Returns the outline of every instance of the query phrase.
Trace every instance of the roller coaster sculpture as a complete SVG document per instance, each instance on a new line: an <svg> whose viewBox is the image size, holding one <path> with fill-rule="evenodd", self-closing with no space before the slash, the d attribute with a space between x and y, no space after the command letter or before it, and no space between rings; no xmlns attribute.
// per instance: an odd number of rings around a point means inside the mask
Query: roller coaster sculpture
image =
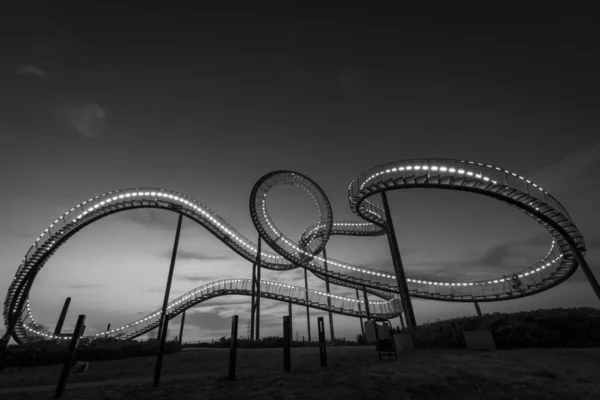
<svg viewBox="0 0 600 400"><path fill-rule="evenodd" d="M29 293L37 274L55 252L82 228L106 216L122 211L140 208L153 208L169 210L183 215L201 225L242 257L264 268L282 271L301 267L334 284L363 290L382 299L368 302L373 317L391 318L407 311L407 324L413 318L410 297L453 302L491 302L524 297L552 288L570 277L580 265L598 294L597 284L583 256L586 250L584 239L564 207L543 188L522 176L499 167L472 161L445 159L400 160L372 168L360 174L347 186L350 209L364 221L334 221L328 197L316 183L300 173L289 171L276 171L263 176L253 187L250 198L250 215L259 235L258 246L239 232L211 209L184 194L157 188L139 188L118 190L98 195L74 207L55 220L35 241L21 262L5 298L3 314L7 331L19 344L37 339L61 339L37 324L32 314ZM548 252L537 262L519 272L486 280L458 281L444 281L405 276L397 250L397 245L385 192L393 189L429 188L465 191L488 196L506 203L531 217L548 230L551 240ZM320 219L295 241L284 235L270 218L267 207L268 191L279 185L293 185L305 191L315 201ZM388 234L395 274L324 257L323 253L330 235L375 236ZM259 280L256 284L256 296L284 301L351 316L365 317L367 312L363 301L276 282L268 282ZM199 286L167 304L168 319L210 298L226 295L253 295L252 279L227 279ZM117 336L122 339L132 339L159 327L160 309L126 325L86 337ZM372 197L381 193L384 207L376 206ZM275 252L259 250L261 240L265 241Z"/></svg>

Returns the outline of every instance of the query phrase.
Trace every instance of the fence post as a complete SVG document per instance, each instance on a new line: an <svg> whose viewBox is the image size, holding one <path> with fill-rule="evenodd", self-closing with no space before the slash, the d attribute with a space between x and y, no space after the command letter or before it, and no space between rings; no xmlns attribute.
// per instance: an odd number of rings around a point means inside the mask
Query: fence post
<svg viewBox="0 0 600 400"><path fill-rule="evenodd" d="M61 334L62 329L71 300L71 297L67 297L64 304L59 317L56 327L55 326L54 336L57 336Z"/></svg>
<svg viewBox="0 0 600 400"><path fill-rule="evenodd" d="M325 336L324 321L323 317L318 317L317 319L318 331L319 343L320 363L321 367L327 367L327 362L326 345Z"/></svg>
<svg viewBox="0 0 600 400"><path fill-rule="evenodd" d="M291 366L291 361L290 342L291 338L290 325L290 316L283 316L283 329L284 349L283 353L284 357L284 372L290 372Z"/></svg>
<svg viewBox="0 0 600 400"><path fill-rule="evenodd" d="M238 315L234 315L232 318L231 339L230 347L229 368L229 374L228 378L232 380L236 379L235 375L236 371L237 346L238 322Z"/></svg>
<svg viewBox="0 0 600 400"><path fill-rule="evenodd" d="M64 363L59 379L56 390L54 398L60 398L64 391L73 362L75 361L76 349L82 332L86 317L85 315L79 315L70 343L68 351L67 358Z"/></svg>

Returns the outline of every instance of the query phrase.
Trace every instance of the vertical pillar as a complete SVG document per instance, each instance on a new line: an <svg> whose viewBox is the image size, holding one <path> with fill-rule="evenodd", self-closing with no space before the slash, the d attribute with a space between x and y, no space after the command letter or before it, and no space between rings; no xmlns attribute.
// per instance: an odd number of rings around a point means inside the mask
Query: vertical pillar
<svg viewBox="0 0 600 400"><path fill-rule="evenodd" d="M229 379L235 379L236 368L237 352L237 345L238 323L238 316L234 315L232 318L232 322L231 337L230 347L229 370Z"/></svg>
<svg viewBox="0 0 600 400"><path fill-rule="evenodd" d="M370 320L371 318L369 304L368 298L366 290L366 287L363 287L363 294L365 306L365 310L367 315L367 320Z"/></svg>
<svg viewBox="0 0 600 400"><path fill-rule="evenodd" d="M597 280L594 276L587 262L581 253L577 249L575 244L570 237L567 240L571 246L575 259L579 266L583 271L594 292L600 301L600 286Z"/></svg>
<svg viewBox="0 0 600 400"><path fill-rule="evenodd" d="M401 322L401 328L404 329L405 329L405 325L404 320L401 313L400 315L399 313L400 324Z"/></svg>
<svg viewBox="0 0 600 400"><path fill-rule="evenodd" d="M335 344L335 340L333 320L332 313L331 311L328 312L329 316L329 320L331 340L332 343ZM330 289L329 278L326 274L326 282L327 302L329 310L331 310L331 304ZM323 248L323 255L325 271L326 272L328 271L327 258L326 250L327 249Z"/></svg>
<svg viewBox="0 0 600 400"><path fill-rule="evenodd" d="M311 337L310 318L309 295L307 277L307 270L308 269L304 268L305 291L306 311L307 321L308 337L308 341L311 342Z"/></svg>
<svg viewBox="0 0 600 400"><path fill-rule="evenodd" d="M168 318L166 314L168 302L174 269L178 246L182 222L183 214L179 214L171 260L170 266L161 313L159 325L160 329L159 344L160 342L159 349L155 366L155 372L153 386L156 387L159 385L165 342L168 330Z"/></svg>
<svg viewBox="0 0 600 400"><path fill-rule="evenodd" d="M290 340L293 341L293 333L292 314L292 305L291 300L288 304L288 309L289 323L290 333L289 331Z"/></svg>
<svg viewBox="0 0 600 400"><path fill-rule="evenodd" d="M62 329L68 310L71 301L71 297L67 297L64 304L55 328L54 335L55 336L57 336L61 334Z"/></svg>
<svg viewBox="0 0 600 400"><path fill-rule="evenodd" d="M365 333L364 329L363 318L361 317L359 317L362 336L365 337ZM356 296L358 301L359 299L358 306L359 312L362 312L362 308L360 302L360 298L358 289L356 289Z"/></svg>
<svg viewBox="0 0 600 400"><path fill-rule="evenodd" d="M291 368L291 353L290 349L291 335L291 331L290 316L283 316L283 341L284 341L283 345L284 351L283 350L284 362L284 372L290 372Z"/></svg>
<svg viewBox="0 0 600 400"><path fill-rule="evenodd" d="M86 317L85 315L79 315L69 346L67 357L63 365L55 393L54 398L60 398L64 391L68 378L71 368L75 360L76 351L80 336L81 336Z"/></svg>
<svg viewBox="0 0 600 400"><path fill-rule="evenodd" d="M384 208L387 225L387 235L397 280L400 291L401 298L406 315L408 328L413 330L416 326L416 321L408 288L397 241L395 231L386 193L382 191L381 195Z"/></svg>
<svg viewBox="0 0 600 400"><path fill-rule="evenodd" d="M323 317L318 317L317 319L318 333L319 343L320 363L321 367L326 367L327 365L326 342L324 328L324 321Z"/></svg>
<svg viewBox="0 0 600 400"><path fill-rule="evenodd" d="M256 311L255 315L256 319L256 329L255 336L258 341L260 337L260 311L261 289L261 245L262 241L259 235L258 246L257 257L256 261L257 267L257 296L255 301Z"/></svg>
<svg viewBox="0 0 600 400"><path fill-rule="evenodd" d="M479 305L477 301L474 301L474 305L477 312L477 314L478 316L482 316L482 313Z"/></svg>
<svg viewBox="0 0 600 400"><path fill-rule="evenodd" d="M254 339L255 313L256 291L256 262L254 262L252 266L252 272L251 295L251 312L250 325L251 323L250 330L250 340L253 341Z"/></svg>
<svg viewBox="0 0 600 400"><path fill-rule="evenodd" d="M180 325L179 342L180 347L182 344L182 340L184 328L185 318L186 313L187 312L183 311Z"/></svg>

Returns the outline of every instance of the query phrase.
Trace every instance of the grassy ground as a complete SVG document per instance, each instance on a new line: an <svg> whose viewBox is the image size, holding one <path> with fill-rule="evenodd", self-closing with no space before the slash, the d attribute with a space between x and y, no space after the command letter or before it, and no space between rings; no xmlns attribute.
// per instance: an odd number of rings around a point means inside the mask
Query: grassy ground
<svg viewBox="0 0 600 400"><path fill-rule="evenodd" d="M317 348L292 348L292 373L283 373L283 349L238 349L237 381L231 382L223 379L228 372L228 349L204 349L167 355L164 360L162 380L159 388L151 387L155 358L139 358L91 363L87 374L72 374L64 398L69 399L327 399L477 399L493 400L500 399L579 399L599 400L600 393L600 349L537 349L501 350L493 352L470 352L466 350L422 349L400 354L397 362L386 357L380 362L373 347L329 347L328 352L329 368L320 368ZM21 399L49 399L53 393L53 387L41 392L20 393L6 392L6 388L27 387L57 383L60 366L38 367L35 372L30 368L14 373L0 374L0 398ZM78 387L77 382L90 382L105 381L88 387Z"/></svg>

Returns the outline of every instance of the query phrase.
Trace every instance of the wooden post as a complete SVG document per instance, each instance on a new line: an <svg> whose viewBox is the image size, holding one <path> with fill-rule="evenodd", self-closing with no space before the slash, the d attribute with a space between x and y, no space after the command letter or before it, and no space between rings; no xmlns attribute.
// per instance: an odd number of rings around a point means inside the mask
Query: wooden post
<svg viewBox="0 0 600 400"><path fill-rule="evenodd" d="M184 327L185 319L186 312L184 311L183 310L180 326L179 343L180 347L182 344L182 340Z"/></svg>
<svg viewBox="0 0 600 400"><path fill-rule="evenodd" d="M229 368L229 374L228 378L232 380L236 380L236 370L237 348L238 321L238 315L234 315L232 318L231 339L230 347Z"/></svg>
<svg viewBox="0 0 600 400"><path fill-rule="evenodd" d="M292 309L292 305L291 300L288 304L288 312L289 320L290 334L290 338L293 343L293 326Z"/></svg>
<svg viewBox="0 0 600 400"><path fill-rule="evenodd" d="M64 304L55 328L54 335L55 336L59 336L61 333L62 329L68 310L71 301L71 297L67 297Z"/></svg>
<svg viewBox="0 0 600 400"><path fill-rule="evenodd" d="M70 371L73 364L75 360L76 351L80 336L82 332L86 317L85 315L79 315L69 346L67 357L63 365L55 393L54 398L60 398L64 392Z"/></svg>
<svg viewBox="0 0 600 400"><path fill-rule="evenodd" d="M317 319L318 331L319 343L320 363L321 367L327 367L327 362L326 345L324 325L324 321L323 317L318 317Z"/></svg>
<svg viewBox="0 0 600 400"><path fill-rule="evenodd" d="M155 370L153 386L157 388L160 379L165 343L168 332L168 324L167 307L170 291L174 269L182 222L183 214L179 214L174 244L172 254L170 266L161 313L159 325L160 329L159 343L159 349L155 366Z"/></svg>
<svg viewBox="0 0 600 400"><path fill-rule="evenodd" d="M291 338L290 325L290 320L289 316L283 316L283 331L284 347L283 351L284 361L284 372L290 372L291 368L291 359L290 342Z"/></svg>

